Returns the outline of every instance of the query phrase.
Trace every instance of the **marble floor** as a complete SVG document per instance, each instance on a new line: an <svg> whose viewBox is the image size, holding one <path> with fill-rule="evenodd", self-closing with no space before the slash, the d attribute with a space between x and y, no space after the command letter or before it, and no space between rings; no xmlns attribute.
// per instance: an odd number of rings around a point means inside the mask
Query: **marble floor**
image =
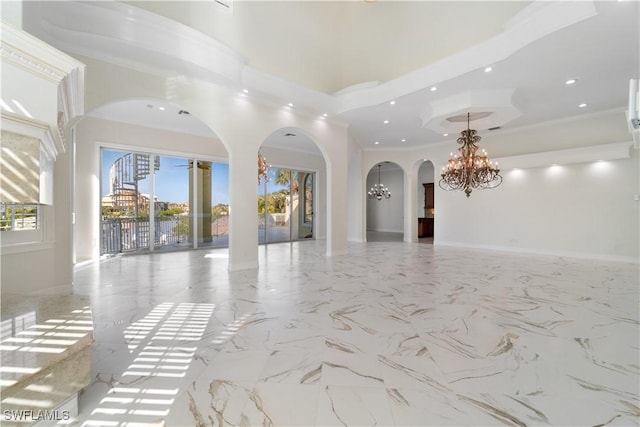
<svg viewBox="0 0 640 427"><path fill-rule="evenodd" d="M80 394L80 414L72 425L136 426L151 425L184 426L253 425L267 426L484 425L630 426L640 424L639 265L601 262L396 242L351 244L347 255L327 258L323 241L304 241L259 247L260 270L228 273L226 249L215 249L117 257L76 267L75 293L90 297L94 324L92 383Z"/></svg>

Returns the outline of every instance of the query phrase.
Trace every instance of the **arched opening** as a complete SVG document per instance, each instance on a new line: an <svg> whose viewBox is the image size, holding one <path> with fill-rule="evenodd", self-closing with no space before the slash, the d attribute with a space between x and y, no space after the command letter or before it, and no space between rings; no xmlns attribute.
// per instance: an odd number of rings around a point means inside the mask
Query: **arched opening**
<svg viewBox="0 0 640 427"><path fill-rule="evenodd" d="M279 128L266 138L259 150L259 155L263 156L268 166L265 176L260 177L257 187L258 244L288 242L326 238L327 212L327 168L325 157L312 137L301 128Z"/></svg>
<svg viewBox="0 0 640 427"><path fill-rule="evenodd" d="M228 157L226 147L211 129L182 106L158 99L130 99L107 104L94 109L75 125L73 138L75 146L75 201L74 251L77 260L94 259L98 256L129 252L178 250L202 247L228 247Z"/></svg>
<svg viewBox="0 0 640 427"><path fill-rule="evenodd" d="M418 241L421 243L433 244L435 215L435 190L434 186L438 184L435 181L435 172L433 163L426 159L424 159L419 162L417 177L417 203Z"/></svg>
<svg viewBox="0 0 640 427"><path fill-rule="evenodd" d="M404 170L394 162L384 161L375 165L369 170L366 180L367 199L366 204L366 236L368 242L381 241L402 241L404 230ZM385 188L391 195L384 193Z"/></svg>

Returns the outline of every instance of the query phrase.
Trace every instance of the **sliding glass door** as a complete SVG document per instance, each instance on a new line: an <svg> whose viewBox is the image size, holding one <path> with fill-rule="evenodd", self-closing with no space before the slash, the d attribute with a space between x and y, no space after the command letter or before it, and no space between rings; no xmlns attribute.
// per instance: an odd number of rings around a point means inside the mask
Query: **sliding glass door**
<svg viewBox="0 0 640 427"><path fill-rule="evenodd" d="M208 246L227 246L228 202L228 164L178 157L162 156L151 153L126 152L107 149L102 149L101 198L101 255L143 250L168 250Z"/></svg>
<svg viewBox="0 0 640 427"><path fill-rule="evenodd" d="M313 237L313 186L314 182L313 173L283 168L269 168L268 173L269 181L258 184L258 223L259 243L270 243L291 241Z"/></svg>

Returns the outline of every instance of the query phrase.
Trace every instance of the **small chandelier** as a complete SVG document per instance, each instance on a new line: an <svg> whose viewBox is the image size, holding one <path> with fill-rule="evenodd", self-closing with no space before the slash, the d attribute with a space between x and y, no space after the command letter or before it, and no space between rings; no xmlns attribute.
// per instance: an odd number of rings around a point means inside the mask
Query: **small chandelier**
<svg viewBox="0 0 640 427"><path fill-rule="evenodd" d="M260 184L261 180L262 177L266 183L269 181L268 172L269 165L268 165L264 156L259 152L258 155L258 184Z"/></svg>
<svg viewBox="0 0 640 427"><path fill-rule="evenodd" d="M378 183L374 185L368 193L368 199L377 199L379 202L383 197L389 199L391 196L389 189L385 187L381 182L380 176L380 172L381 164L378 164Z"/></svg>
<svg viewBox="0 0 640 427"><path fill-rule="evenodd" d="M468 198L473 189L488 189L498 187L502 182L502 177L498 168L498 163L490 161L485 150L478 154L476 153L478 149L477 143L482 139L477 135L477 131L469 129L470 115L468 112L467 119L468 125L467 129L461 132L461 136L456 141L463 146L458 149L461 155L451 153L451 156L446 166L442 168L441 180L439 181L439 185L442 189L450 191L455 190L463 190Z"/></svg>

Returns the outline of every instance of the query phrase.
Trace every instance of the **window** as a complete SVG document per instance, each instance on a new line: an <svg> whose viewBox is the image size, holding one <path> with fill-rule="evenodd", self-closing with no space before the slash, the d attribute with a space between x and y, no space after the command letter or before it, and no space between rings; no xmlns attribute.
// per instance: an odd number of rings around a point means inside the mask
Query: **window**
<svg viewBox="0 0 640 427"><path fill-rule="evenodd" d="M3 130L1 135L2 145L0 152L0 231L25 231L40 230L42 223L41 219L42 213L41 204L52 204L52 193L53 161L51 156L46 152L41 141L37 138Z"/></svg>

